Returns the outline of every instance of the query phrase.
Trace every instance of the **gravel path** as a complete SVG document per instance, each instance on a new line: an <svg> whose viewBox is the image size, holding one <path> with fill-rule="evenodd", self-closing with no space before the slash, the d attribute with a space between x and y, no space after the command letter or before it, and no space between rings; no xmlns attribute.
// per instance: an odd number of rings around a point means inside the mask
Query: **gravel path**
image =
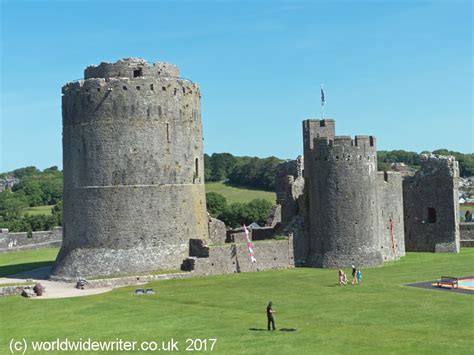
<svg viewBox="0 0 474 355"><path fill-rule="evenodd" d="M75 297L78 297L99 294L111 291L113 287L106 287L81 290L74 287L75 283L67 283L47 280L51 269L51 266L44 267L35 269L6 277L0 278L0 287L2 284L21 283L28 281L39 282L46 287L45 291L41 297L34 297L33 300L49 299Z"/></svg>

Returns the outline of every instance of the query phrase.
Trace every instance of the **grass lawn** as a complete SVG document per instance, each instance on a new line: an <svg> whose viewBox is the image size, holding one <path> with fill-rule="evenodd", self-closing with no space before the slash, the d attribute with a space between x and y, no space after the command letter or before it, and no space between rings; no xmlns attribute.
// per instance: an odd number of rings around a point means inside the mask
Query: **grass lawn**
<svg viewBox="0 0 474 355"><path fill-rule="evenodd" d="M55 206L50 205L47 205L43 206L30 207L24 211L27 213L30 215L51 215L52 213L52 208Z"/></svg>
<svg viewBox="0 0 474 355"><path fill-rule="evenodd" d="M52 265L58 253L59 248L45 248L43 249L29 250L23 251L4 253L0 253L0 277L3 277L16 274L18 273L36 268ZM0 354L2 353L0 349Z"/></svg>
<svg viewBox="0 0 474 355"><path fill-rule="evenodd" d="M150 282L157 294L148 296L132 296L134 287L116 289L109 293L85 297L50 300L30 300L19 297L0 298L0 353L8 353L7 343L10 338L32 340L53 340L57 338L75 340L91 338L100 341L114 340L147 341L178 340L180 352L184 352L187 338L217 338L213 353L228 354L311 354L346 353L453 354L471 354L474 346L474 296L401 286L405 283L434 280L445 274L457 276L474 275L474 248L464 248L460 254L410 253L400 261L389 263L384 267L363 270L363 286L337 286L337 270L301 268L286 270L236 274L188 279ZM298 328L295 332L266 332L265 308L269 300L273 300L277 328ZM12 256L16 254L20 263L26 263L28 251L12 254L0 254L0 270L12 263ZM53 258L52 250L44 250L44 258L31 254L32 262Z"/></svg>
<svg viewBox="0 0 474 355"><path fill-rule="evenodd" d="M227 203L230 204L236 202L247 203L254 199L258 198L267 200L274 204L276 200L276 195L274 192L270 192L259 190L255 190L237 187L233 187L225 184L221 182L214 182L205 184L206 192L214 192L218 193L222 195L227 199Z"/></svg>

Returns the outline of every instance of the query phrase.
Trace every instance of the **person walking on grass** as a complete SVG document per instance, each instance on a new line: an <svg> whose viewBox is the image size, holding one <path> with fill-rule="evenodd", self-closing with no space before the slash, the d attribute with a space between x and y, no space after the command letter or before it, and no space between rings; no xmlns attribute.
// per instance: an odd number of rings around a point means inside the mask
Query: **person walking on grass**
<svg viewBox="0 0 474 355"><path fill-rule="evenodd" d="M267 315L267 321L268 319L267 327L269 331L270 329L270 324L272 325L272 329L275 330L276 330L275 323L273 315L274 312L272 308L272 302L270 301L267 307L267 311L266 309Z"/></svg>
<svg viewBox="0 0 474 355"><path fill-rule="evenodd" d="M356 268L354 264L352 266L352 282L353 286L355 284L357 284L356 273L357 269L356 271Z"/></svg>
<svg viewBox="0 0 474 355"><path fill-rule="evenodd" d="M362 280L362 273L360 269L358 269L356 275L358 285L359 284L361 284Z"/></svg>

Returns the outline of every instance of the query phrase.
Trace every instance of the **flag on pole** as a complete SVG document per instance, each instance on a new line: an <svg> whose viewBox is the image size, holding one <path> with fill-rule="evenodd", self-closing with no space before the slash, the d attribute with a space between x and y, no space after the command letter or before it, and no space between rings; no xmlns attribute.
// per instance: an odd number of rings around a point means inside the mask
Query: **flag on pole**
<svg viewBox="0 0 474 355"><path fill-rule="evenodd" d="M321 88L321 105L324 105L325 103L325 97L322 85Z"/></svg>
<svg viewBox="0 0 474 355"><path fill-rule="evenodd" d="M251 257L251 262L254 263L257 261L255 257L254 256L253 245L250 240L249 233L248 229L247 229L246 225L244 225L244 229L247 242L247 245L249 253L250 259Z"/></svg>

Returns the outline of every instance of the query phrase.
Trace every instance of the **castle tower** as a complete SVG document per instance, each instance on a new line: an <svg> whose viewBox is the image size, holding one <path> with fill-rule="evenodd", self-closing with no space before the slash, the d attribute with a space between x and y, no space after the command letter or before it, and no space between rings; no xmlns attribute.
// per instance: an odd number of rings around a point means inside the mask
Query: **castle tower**
<svg viewBox="0 0 474 355"><path fill-rule="evenodd" d="M403 180L403 202L405 221L405 243L407 251L440 252L459 252L460 248L459 221L459 198L458 194L459 178L459 170L458 163L453 156L439 156L422 154L421 159L421 169L412 177L408 177Z"/></svg>
<svg viewBox="0 0 474 355"><path fill-rule="evenodd" d="M125 59L114 63L104 63L86 68L84 80L68 83L62 88L64 193L63 244L52 273L55 278L96 275L128 274L153 270L178 268L188 253L188 239L195 238L207 240L208 234L204 182L202 131L199 86L179 77L178 67L163 63L149 64L140 59Z"/></svg>
<svg viewBox="0 0 474 355"><path fill-rule="evenodd" d="M330 129L317 128L316 120L303 121L305 176L305 185L308 196L309 212L309 245L307 265L319 267L347 267L354 263L357 267L378 266L384 264L377 234L377 163L375 138L371 136L356 136L354 140L347 136L334 136L334 121L330 120Z"/></svg>

